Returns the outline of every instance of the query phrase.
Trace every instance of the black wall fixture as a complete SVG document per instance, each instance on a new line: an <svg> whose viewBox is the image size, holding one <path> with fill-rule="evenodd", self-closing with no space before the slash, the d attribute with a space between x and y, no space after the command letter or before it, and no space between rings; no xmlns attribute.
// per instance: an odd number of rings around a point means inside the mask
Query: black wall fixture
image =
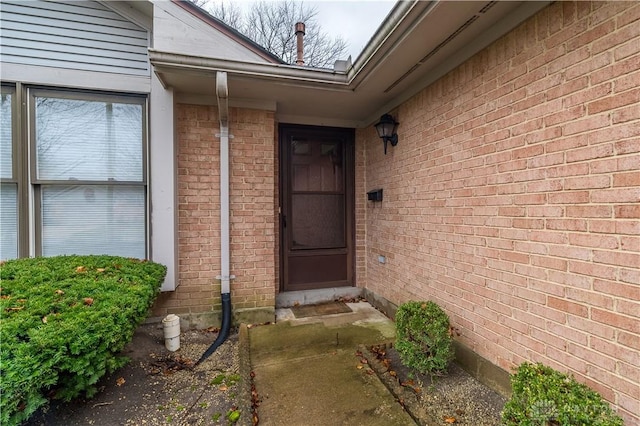
<svg viewBox="0 0 640 426"><path fill-rule="evenodd" d="M367 199L370 201L374 201L374 202L383 200L383 189L378 189L367 192Z"/></svg>
<svg viewBox="0 0 640 426"><path fill-rule="evenodd" d="M398 142L398 136L396 132L399 124L390 114L385 114L381 117L380 122L375 124L375 127L379 136L383 140L384 146L384 152L386 156L387 150L387 144L389 141L394 148Z"/></svg>

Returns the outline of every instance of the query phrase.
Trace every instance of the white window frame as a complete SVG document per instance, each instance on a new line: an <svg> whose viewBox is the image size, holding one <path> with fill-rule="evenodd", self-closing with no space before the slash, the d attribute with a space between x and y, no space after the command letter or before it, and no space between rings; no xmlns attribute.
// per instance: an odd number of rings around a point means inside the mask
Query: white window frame
<svg viewBox="0 0 640 426"><path fill-rule="evenodd" d="M35 103L36 97L50 97L111 102L131 103L142 106L142 179L138 181L73 181L74 185L127 186L139 186L144 188L144 258L150 258L150 196L148 172L149 121L149 103L147 95L113 93L109 92L76 90L42 87L37 86L31 87L16 83L2 85L2 91L11 93L12 101L13 175L11 179L2 179L3 183L16 183L18 188L18 257L42 256L42 228L40 199L43 187L49 185L65 185L69 182L40 179L36 176Z"/></svg>

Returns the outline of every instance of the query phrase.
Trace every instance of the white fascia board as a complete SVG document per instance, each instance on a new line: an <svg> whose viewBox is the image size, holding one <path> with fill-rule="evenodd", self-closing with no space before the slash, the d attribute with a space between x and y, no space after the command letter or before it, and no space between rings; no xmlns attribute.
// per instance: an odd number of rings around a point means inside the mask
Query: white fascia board
<svg viewBox="0 0 640 426"><path fill-rule="evenodd" d="M117 13L124 18L151 32L153 27L153 17L142 12L131 5L130 2L122 1L107 1L101 0L99 3Z"/></svg>
<svg viewBox="0 0 640 426"><path fill-rule="evenodd" d="M150 93L151 89L150 77L144 76L136 76L90 71L85 71L61 68L17 64L2 62L0 66L0 80L7 82L20 82L24 84L30 84L47 85L65 88L117 91L131 93Z"/></svg>
<svg viewBox="0 0 640 426"><path fill-rule="evenodd" d="M276 113L276 121L283 123L288 123L304 125L334 127L357 128L361 127L361 123L357 121L344 119L302 115L282 114Z"/></svg>
<svg viewBox="0 0 640 426"><path fill-rule="evenodd" d="M254 109L275 112L277 109L277 103L274 101L238 98L232 98L229 99L229 107L248 109ZM176 103L196 105L217 105L217 101L216 96L200 95L192 94L176 93L174 98Z"/></svg>

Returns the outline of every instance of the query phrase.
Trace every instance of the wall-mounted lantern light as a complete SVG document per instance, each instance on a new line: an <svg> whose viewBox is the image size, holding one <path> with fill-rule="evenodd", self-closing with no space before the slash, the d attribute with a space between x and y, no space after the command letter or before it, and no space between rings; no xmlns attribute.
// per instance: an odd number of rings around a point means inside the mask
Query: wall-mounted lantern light
<svg viewBox="0 0 640 426"><path fill-rule="evenodd" d="M379 136L383 140L384 146L384 152L386 156L387 150L387 143L390 142L392 146L396 146L398 142L398 136L396 132L399 123L389 114L384 114L379 121L375 126Z"/></svg>

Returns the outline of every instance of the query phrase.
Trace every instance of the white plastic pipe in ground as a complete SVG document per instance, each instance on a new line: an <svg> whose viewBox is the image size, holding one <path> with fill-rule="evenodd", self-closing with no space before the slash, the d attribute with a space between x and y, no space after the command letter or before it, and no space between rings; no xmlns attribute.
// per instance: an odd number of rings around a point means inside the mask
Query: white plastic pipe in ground
<svg viewBox="0 0 640 426"><path fill-rule="evenodd" d="M165 346L168 350L173 352L178 350L180 347L180 319L177 315L173 314L168 314L163 320L163 327L165 342Z"/></svg>

